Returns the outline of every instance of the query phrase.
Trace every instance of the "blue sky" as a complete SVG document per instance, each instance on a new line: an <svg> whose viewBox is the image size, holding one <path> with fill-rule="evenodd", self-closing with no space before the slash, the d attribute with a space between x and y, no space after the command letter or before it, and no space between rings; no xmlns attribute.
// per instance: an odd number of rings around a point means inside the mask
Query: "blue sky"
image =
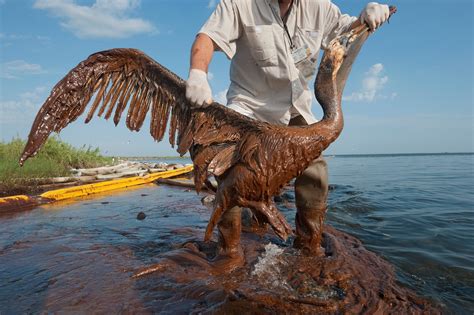
<svg viewBox="0 0 474 315"><path fill-rule="evenodd" d="M400 8L392 20L369 39L354 67L346 88L343 105L345 117L345 129L339 139L327 150L327 154L404 153L427 152L474 152L473 131L473 0L395 0L390 3ZM70 69L93 52L118 47L131 47L140 49L182 77L187 78L190 47L196 33L212 12L217 1L207 0L0 0L1 21L0 42L0 140L7 141L16 136L26 138L35 115L51 89ZM111 155L177 155L166 141L155 143L144 126L140 133L131 133L122 123L115 127L112 122L95 118L88 126L80 119L61 132L61 138L77 146L88 145L100 147L104 153ZM229 61L219 52L215 56L210 69L212 76L211 85L216 99L221 100L229 83L228 76ZM334 0L343 12L357 16L367 1L352 1ZM313 111L320 116L319 105L314 101Z"/></svg>

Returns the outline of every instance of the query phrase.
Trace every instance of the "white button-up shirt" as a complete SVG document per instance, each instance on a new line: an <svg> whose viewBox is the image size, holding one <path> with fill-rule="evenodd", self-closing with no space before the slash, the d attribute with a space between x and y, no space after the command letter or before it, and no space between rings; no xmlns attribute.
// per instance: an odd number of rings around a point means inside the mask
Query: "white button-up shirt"
<svg viewBox="0 0 474 315"><path fill-rule="evenodd" d="M280 16L278 0L222 0L200 31L209 36L231 61L230 76L231 83L227 95L227 102L229 107L249 117L275 124L288 124L291 117L301 115L310 124L317 121L311 111L312 93L307 85L316 72L318 55L321 47L325 47L336 35L342 32L354 22L356 18L341 14L340 10L329 0L294 0L286 22L289 36L285 30L283 21Z"/></svg>

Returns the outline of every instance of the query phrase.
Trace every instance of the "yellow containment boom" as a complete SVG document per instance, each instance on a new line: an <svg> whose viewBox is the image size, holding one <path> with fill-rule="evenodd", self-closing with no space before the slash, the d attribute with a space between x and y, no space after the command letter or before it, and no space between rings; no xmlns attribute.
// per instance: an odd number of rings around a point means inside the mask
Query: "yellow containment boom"
<svg viewBox="0 0 474 315"><path fill-rule="evenodd" d="M71 187L49 191L37 196L32 196L20 195L0 198L0 211L11 211L17 208L21 208L43 204L61 200L86 196L125 188L140 185L151 183L161 178L168 178L177 176L191 172L193 170L193 166L187 166L182 168L150 174L149 175L132 177L128 178L111 180L102 182Z"/></svg>
<svg viewBox="0 0 474 315"><path fill-rule="evenodd" d="M160 178L167 178L176 176L193 171L193 166L188 166L183 168L167 171L147 175L101 182L55 190L46 192L39 196L43 198L52 199L57 201L72 198L80 197L98 193L100 193L123 188L150 183Z"/></svg>

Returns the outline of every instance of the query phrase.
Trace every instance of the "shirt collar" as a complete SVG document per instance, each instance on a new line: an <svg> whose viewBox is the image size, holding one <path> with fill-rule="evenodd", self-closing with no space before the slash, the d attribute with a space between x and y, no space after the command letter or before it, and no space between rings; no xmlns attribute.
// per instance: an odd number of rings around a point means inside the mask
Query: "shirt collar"
<svg viewBox="0 0 474 315"><path fill-rule="evenodd" d="M292 7L290 11L289 17L295 15L295 14L300 3L300 0L293 0ZM279 5L278 0L266 0L267 4L277 10L278 13L279 11Z"/></svg>

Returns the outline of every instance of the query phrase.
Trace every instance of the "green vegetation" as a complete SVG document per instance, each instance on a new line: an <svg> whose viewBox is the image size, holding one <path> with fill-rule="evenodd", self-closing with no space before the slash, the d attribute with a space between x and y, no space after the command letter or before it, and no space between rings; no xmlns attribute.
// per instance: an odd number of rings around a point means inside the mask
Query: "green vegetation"
<svg viewBox="0 0 474 315"><path fill-rule="evenodd" d="M14 139L8 143L0 142L0 195L5 195L13 193L22 193L30 191L24 186L34 186L29 190L35 190L37 179L61 176L70 176L70 168L84 168L95 167L113 163L113 158L102 156L98 148L93 149L89 147L76 148L62 141L57 137L51 137L47 141L38 154L26 161L24 166L20 167L18 163L19 158L25 145L25 141L18 138Z"/></svg>

